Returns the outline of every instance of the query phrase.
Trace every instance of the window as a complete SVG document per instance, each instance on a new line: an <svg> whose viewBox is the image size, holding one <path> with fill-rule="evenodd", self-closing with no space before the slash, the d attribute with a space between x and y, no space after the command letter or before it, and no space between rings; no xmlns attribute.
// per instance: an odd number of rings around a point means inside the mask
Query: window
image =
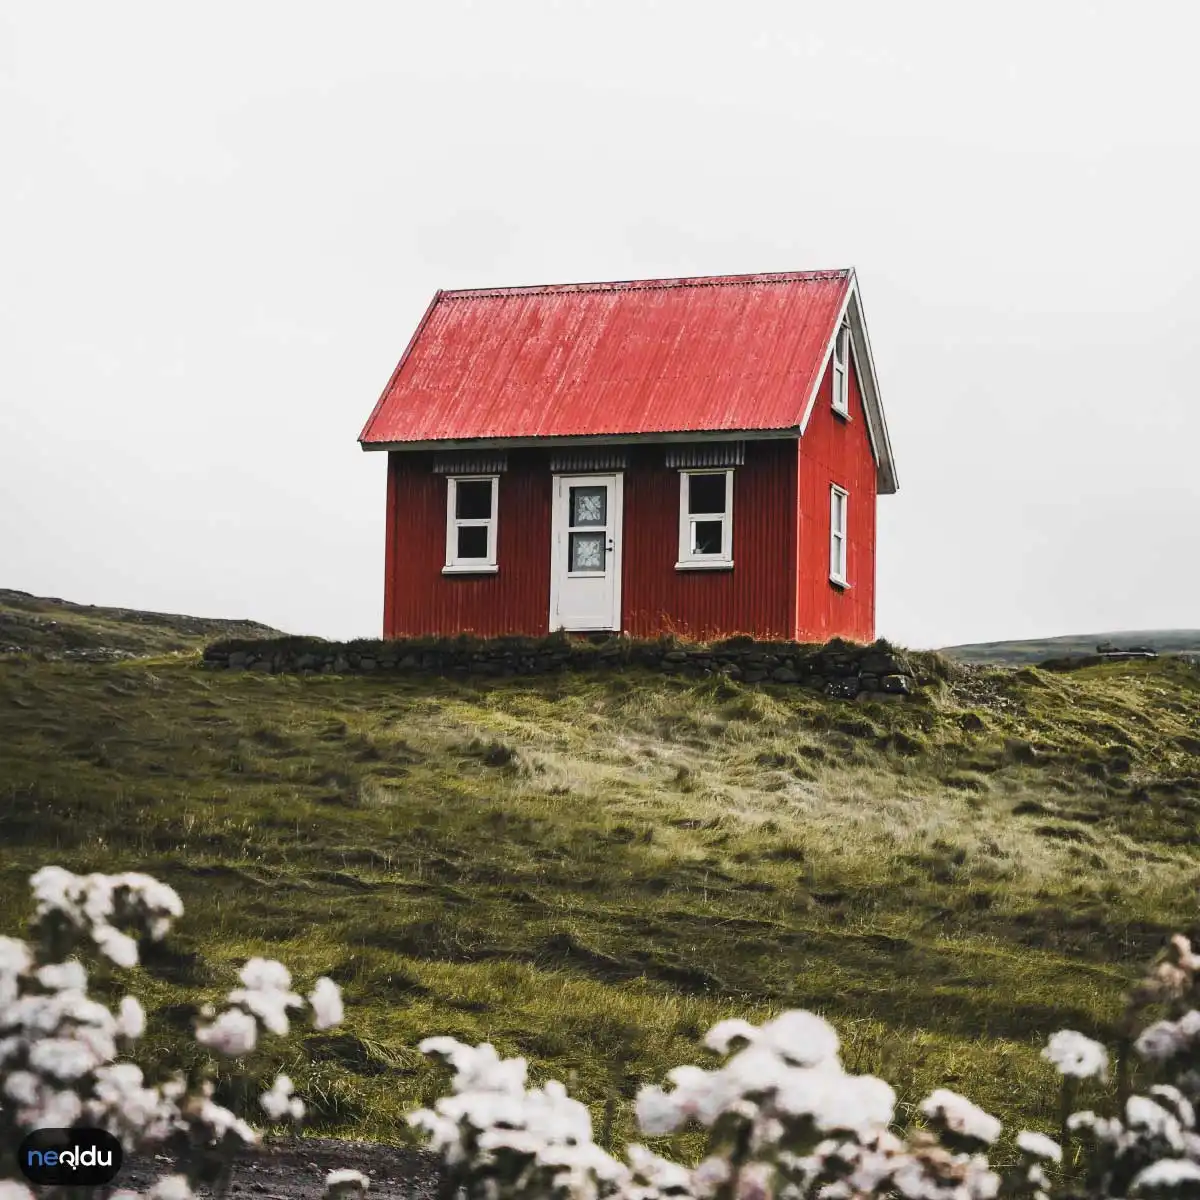
<svg viewBox="0 0 1200 1200"><path fill-rule="evenodd" d="M680 537L678 569L732 568L732 509L733 469L715 471L681 470Z"/></svg>
<svg viewBox="0 0 1200 1200"><path fill-rule="evenodd" d="M835 339L832 368L832 407L834 412L843 416L849 416L848 381L849 338L849 324L843 323L839 328Z"/></svg>
<svg viewBox="0 0 1200 1200"><path fill-rule="evenodd" d="M606 570L608 542L608 485L594 486L569 486L568 509L568 575L601 574Z"/></svg>
<svg viewBox="0 0 1200 1200"><path fill-rule="evenodd" d="M497 571L496 546L498 475L448 477L446 562L442 573L492 573Z"/></svg>
<svg viewBox="0 0 1200 1200"><path fill-rule="evenodd" d="M831 488L830 548L830 578L833 583L841 587L848 587L847 570L847 522L848 492L834 484Z"/></svg>

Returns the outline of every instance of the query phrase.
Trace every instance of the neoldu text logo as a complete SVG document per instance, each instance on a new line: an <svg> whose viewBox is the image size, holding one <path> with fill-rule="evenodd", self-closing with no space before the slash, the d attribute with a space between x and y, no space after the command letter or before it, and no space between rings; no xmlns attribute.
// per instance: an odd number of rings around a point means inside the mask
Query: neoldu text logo
<svg viewBox="0 0 1200 1200"><path fill-rule="evenodd" d="M121 1144L112 1134L100 1129L75 1128L71 1129L41 1129L33 1131L22 1142L18 1152L18 1165L28 1180L36 1185L82 1186L100 1186L110 1183L120 1171L123 1154Z"/></svg>

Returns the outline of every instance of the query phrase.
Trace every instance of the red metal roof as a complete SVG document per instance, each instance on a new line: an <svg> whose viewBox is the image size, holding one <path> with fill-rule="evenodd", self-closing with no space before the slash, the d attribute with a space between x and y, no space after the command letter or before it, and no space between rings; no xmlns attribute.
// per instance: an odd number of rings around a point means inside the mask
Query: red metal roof
<svg viewBox="0 0 1200 1200"><path fill-rule="evenodd" d="M778 430L798 428L853 281L852 271L840 270L438 292L359 438L364 447L477 439L655 434L673 432Z"/></svg>

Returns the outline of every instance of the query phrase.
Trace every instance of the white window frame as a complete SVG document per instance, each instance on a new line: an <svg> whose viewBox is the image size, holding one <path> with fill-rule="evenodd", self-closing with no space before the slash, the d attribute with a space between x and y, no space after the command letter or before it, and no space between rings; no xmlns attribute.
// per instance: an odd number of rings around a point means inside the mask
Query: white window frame
<svg viewBox="0 0 1200 1200"><path fill-rule="evenodd" d="M843 321L839 326L834 342L832 362L832 409L838 416L849 417L849 392L848 383L850 350L849 343L850 330L848 322Z"/></svg>
<svg viewBox="0 0 1200 1200"><path fill-rule="evenodd" d="M830 552L829 559L830 567L829 576L831 583L841 588L848 588L848 506L849 494L847 490L833 483L830 490ZM840 511L840 524L838 517Z"/></svg>
<svg viewBox="0 0 1200 1200"><path fill-rule="evenodd" d="M680 495L679 538L677 570L727 570L733 568L733 549L732 545L733 513L734 469L693 468L680 470ZM725 494L725 513L693 514L688 512L689 496L689 477L696 475L722 475L726 477ZM722 551L717 554L699 554L694 551L694 524L700 521L720 521L722 525Z"/></svg>
<svg viewBox="0 0 1200 1200"><path fill-rule="evenodd" d="M496 474L447 476L446 559L442 574L467 574L496 573L498 569L497 553L498 495L500 475ZM456 515L457 487L460 482L491 482L491 512L488 518L459 519ZM488 531L487 552L485 558L459 558L458 553L458 530L462 527L486 527Z"/></svg>

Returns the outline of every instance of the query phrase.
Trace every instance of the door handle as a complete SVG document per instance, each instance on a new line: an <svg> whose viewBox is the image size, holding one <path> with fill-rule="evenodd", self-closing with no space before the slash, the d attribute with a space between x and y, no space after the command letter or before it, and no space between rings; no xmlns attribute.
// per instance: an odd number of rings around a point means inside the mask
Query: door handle
<svg viewBox="0 0 1200 1200"><path fill-rule="evenodd" d="M615 544L613 539L608 539L607 544L607 551L612 552L615 548Z"/></svg>

